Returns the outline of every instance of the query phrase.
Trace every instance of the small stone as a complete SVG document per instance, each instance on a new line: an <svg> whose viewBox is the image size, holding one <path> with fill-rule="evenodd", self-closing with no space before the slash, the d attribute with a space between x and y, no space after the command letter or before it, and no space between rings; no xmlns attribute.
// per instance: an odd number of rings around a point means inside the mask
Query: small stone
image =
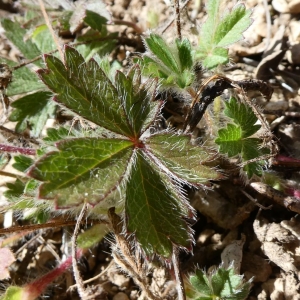
<svg viewBox="0 0 300 300"><path fill-rule="evenodd" d="M122 292L120 292L116 294L113 298L113 300L129 300L128 296L124 293Z"/></svg>

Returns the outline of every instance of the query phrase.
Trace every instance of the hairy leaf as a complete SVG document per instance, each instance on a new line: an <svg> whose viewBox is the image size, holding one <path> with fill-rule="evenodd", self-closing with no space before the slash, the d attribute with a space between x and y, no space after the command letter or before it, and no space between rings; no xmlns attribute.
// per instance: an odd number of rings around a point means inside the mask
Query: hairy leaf
<svg viewBox="0 0 300 300"><path fill-rule="evenodd" d="M10 105L16 109L9 115L9 120L14 122L18 122L16 126L16 131L21 132L27 129L28 125L30 126L31 137L32 136L37 138L44 127L46 122L48 118L53 116L56 108L55 104L50 100L52 93L48 92L38 92L25 96L17 100Z"/></svg>
<svg viewBox="0 0 300 300"><path fill-rule="evenodd" d="M156 253L166 258L170 258L173 251L173 244L183 247L190 248L191 239L188 226L182 217L187 214L180 203L183 200L178 199L178 190L175 189L170 181L166 181L162 175L148 160L150 160L141 151L137 150L136 155L126 187L126 200L125 209L127 216L127 227L129 231L135 233L136 238L147 255L151 255Z"/></svg>
<svg viewBox="0 0 300 300"><path fill-rule="evenodd" d="M195 274L190 277L190 282L195 290L193 294L193 299L198 300L225 299L238 300L242 300L246 299L250 291L250 287L251 285L250 281L246 282L243 282L243 276L235 274L234 269L232 268L225 269L221 267L215 271L207 275L204 271L197 270Z"/></svg>
<svg viewBox="0 0 300 300"><path fill-rule="evenodd" d="M163 134L157 134L150 137L147 143L149 148L166 168L171 175L174 174L181 180L185 180L190 183L197 184L205 183L209 180L216 180L221 176L212 168L202 164L212 159L213 155L208 152L204 147L197 147L190 144L190 137L167 133Z"/></svg>
<svg viewBox="0 0 300 300"><path fill-rule="evenodd" d="M148 53L146 53L141 61L143 68L143 73L152 77L156 76L160 78L162 85L169 86L174 86L183 89L189 86L193 81L195 76L192 68L194 63L193 62L192 50L191 45L188 39L179 40L175 40L175 43L166 43L163 38L156 34L150 34L149 38L145 38L145 43L148 49Z"/></svg>
<svg viewBox="0 0 300 300"><path fill-rule="evenodd" d="M222 9L221 0L209 0L207 4L207 14L208 16L206 22L202 25L199 43L195 56L196 60L200 60L205 68L211 69L214 68L220 64L225 64L229 61L228 54L228 50L224 48L240 40L244 31L251 25L251 10L247 10L243 4L238 4L229 12L222 17Z"/></svg>
<svg viewBox="0 0 300 300"><path fill-rule="evenodd" d="M51 152L42 157L28 172L29 176L44 182L40 187L38 195L42 198L55 198L59 207L67 207L87 201L90 203L96 204L110 195L118 186L124 175L132 149L133 143L127 140L117 139L77 138L79 139L70 139L57 143L57 147L60 151Z"/></svg>
<svg viewBox="0 0 300 300"><path fill-rule="evenodd" d="M133 90L126 90L126 86L123 85L121 89L114 86L104 72L93 59L86 63L83 58L74 48L66 47L65 54L66 68L61 61L52 56L46 56L45 61L48 67L48 70L39 70L38 72L43 81L57 94L56 100L81 116L107 129L119 134L132 137L136 136L136 128L142 131L145 127L149 116L154 117L159 108L157 104L153 104L152 100L154 95L146 99L142 98L133 105L139 107L141 114L133 121L127 116L128 110L123 102L129 100L123 95L129 95L143 93L141 94L146 95L143 91L145 87L141 85L141 90L137 89ZM134 128L132 126L134 122L139 122L138 127ZM136 73L138 68L136 67Z"/></svg>
<svg viewBox="0 0 300 300"><path fill-rule="evenodd" d="M226 127L219 130L217 139L215 141L219 146L219 150L221 153L225 153L230 157L239 155L243 162L253 159L259 159L260 156L268 153L268 149L260 147L261 141L257 138L251 138L250 136L256 133L260 129L260 125L253 125L257 122L257 118L249 107L242 103L238 103L236 99L232 98L227 102L225 103L226 107L224 111L225 115L231 118L235 124L228 123ZM254 174L261 175L262 166L262 162L256 161L258 162L252 162L243 167L250 179Z"/></svg>

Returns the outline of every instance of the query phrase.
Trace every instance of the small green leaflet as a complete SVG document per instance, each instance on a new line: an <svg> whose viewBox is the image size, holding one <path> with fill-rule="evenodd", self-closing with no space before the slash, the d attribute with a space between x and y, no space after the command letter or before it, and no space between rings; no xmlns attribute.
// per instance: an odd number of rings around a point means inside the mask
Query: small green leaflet
<svg viewBox="0 0 300 300"><path fill-rule="evenodd" d="M143 73L152 76L158 76L161 80L161 84L165 86L175 86L183 89L190 85L194 79L192 50L191 45L188 39L179 40L177 39L174 44L167 44L162 37L156 34L150 34L150 36L145 39L145 43L149 52L143 55L141 62L143 66Z"/></svg>
<svg viewBox="0 0 300 300"><path fill-rule="evenodd" d="M221 0L208 0L207 7L207 14L208 16L206 21L202 26L198 48L196 51L195 57L197 61L201 61L204 67L211 69L216 67L221 64L226 64L229 60L227 47L243 38L242 34L250 25L252 21L250 17L251 13L250 9L246 9L244 4L237 4L230 12L226 12L222 17L222 9Z"/></svg>
<svg viewBox="0 0 300 300"><path fill-rule="evenodd" d="M8 19L3 19L1 23L3 27L5 30L6 37L19 49L24 56L24 57L28 59L32 59L40 55L41 53L35 44L29 40L27 41L24 40L24 36L26 36L26 30L20 26L21 25L16 22L14 22Z"/></svg>
<svg viewBox="0 0 300 300"><path fill-rule="evenodd" d="M249 106L242 103L238 103L236 99L232 97L229 101L225 102L226 107L224 113L227 117L231 118L234 124L228 123L226 127L219 130L217 139L215 141L219 146L219 152L226 154L230 157L238 156L239 155L243 162L256 158L268 153L268 149L262 148L260 139L250 137L260 129L261 125L255 125L257 118ZM261 175L262 167L261 162L252 162L244 166L244 170L250 179L255 174L259 176Z"/></svg>
<svg viewBox="0 0 300 300"><path fill-rule="evenodd" d="M30 126L30 132L32 137L38 137L45 125L48 118L53 117L54 113L55 113L56 105L51 101L52 93L43 91L30 94L25 96L13 102L11 106L15 108L9 116L9 120L14 122L18 122L16 126L16 132L22 132L27 129L28 126Z"/></svg>
<svg viewBox="0 0 300 300"><path fill-rule="evenodd" d="M208 275L204 272L198 269L195 274L190 277L190 282L194 289L190 298L197 300L226 299L237 300L244 300L249 295L251 285L250 281L243 283L243 276L235 274L233 268L225 269L221 267L214 272Z"/></svg>

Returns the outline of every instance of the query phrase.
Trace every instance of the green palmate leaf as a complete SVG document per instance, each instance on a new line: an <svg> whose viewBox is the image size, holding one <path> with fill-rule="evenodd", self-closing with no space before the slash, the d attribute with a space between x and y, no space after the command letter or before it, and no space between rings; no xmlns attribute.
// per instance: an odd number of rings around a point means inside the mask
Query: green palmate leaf
<svg viewBox="0 0 300 300"><path fill-rule="evenodd" d="M136 106L140 109L140 114L134 121L130 120L127 114L128 110L125 104L127 98L123 95L128 95L132 98L132 93L136 93L146 97L146 93L142 91L146 88L142 85L140 90L126 90L127 85L115 87L103 71L94 60L85 63L83 58L74 48L66 47L65 54L66 68L61 61L52 56L46 56L45 61L49 70L39 70L38 72L43 81L57 94L56 100L79 115L99 125L116 133L131 137L135 137L136 130L144 131L149 116L154 117L156 113L159 109L159 105L153 103L154 93L150 97L140 99L134 103L134 111ZM140 123L137 126L131 127L136 122ZM135 67L136 73L139 67ZM131 89L130 83L127 88Z"/></svg>
<svg viewBox="0 0 300 300"><path fill-rule="evenodd" d="M23 194L25 186L25 183L18 179L13 183L7 183L6 185L8 189L4 193L5 197L6 197L10 200L12 200L16 198L21 198L19 197Z"/></svg>
<svg viewBox="0 0 300 300"><path fill-rule="evenodd" d="M9 121L18 122L16 126L16 131L20 132L25 131L29 124L30 128L31 136L38 137L40 133L44 127L46 122L48 118L53 116L55 111L55 104L49 99L52 97L52 93L48 92L38 92L25 96L12 103L11 106L15 108L9 117Z"/></svg>
<svg viewBox="0 0 300 300"><path fill-rule="evenodd" d="M219 146L219 150L221 153L225 153L230 157L239 155L243 162L253 159L256 159L265 154L269 153L269 150L261 147L261 141L257 138L250 138L249 136L253 135L260 129L260 125L253 125L257 122L257 118L250 108L242 103L238 103L236 99L232 98L227 102L225 103L226 107L224 111L225 115L231 118L235 124L228 123L226 127L219 130L217 139L215 141ZM261 175L262 163L258 161L247 164L244 169L249 177L252 177L254 174Z"/></svg>
<svg viewBox="0 0 300 300"><path fill-rule="evenodd" d="M59 151L51 152L42 157L28 172L29 176L44 182L40 187L38 195L42 198L55 198L59 207L67 207L79 204L85 201L95 204L103 200L111 194L119 185L125 173L132 150L133 143L128 140L116 139L79 138L75 139L68 139L57 144Z"/></svg>
<svg viewBox="0 0 300 300"><path fill-rule="evenodd" d="M137 239L147 256L156 253L166 258L170 258L173 251L173 244L188 248L190 247L191 239L189 229L185 221L182 219L187 213L180 204L182 200L178 199L178 190L175 189L171 181L166 181L162 175L141 151L137 150L132 169L126 187L126 200L125 209L127 217L127 227L130 232L134 232Z"/></svg>
<svg viewBox="0 0 300 300"><path fill-rule="evenodd" d="M167 169L167 171L181 179L194 184L199 184L207 182L209 180L215 180L220 178L220 175L217 171L210 167L203 165L206 161L212 160L213 156L203 147L198 147L191 145L189 136L181 136L169 133L165 133L163 134L158 134L151 136L147 142L149 148Z"/></svg>
<svg viewBox="0 0 300 300"><path fill-rule="evenodd" d="M8 19L3 19L1 23L5 31L6 36L22 53L27 59L32 59L40 55L41 53L38 49L36 45L29 40L25 41L23 36L26 36L26 30L21 27L17 22L14 22Z"/></svg>
<svg viewBox="0 0 300 300"><path fill-rule="evenodd" d="M222 19L222 9L221 0L209 0L207 4L207 12L208 16L206 21L203 25L201 29L199 44L195 56L197 60L201 60L204 67L211 69L220 64L225 64L229 61L228 54L228 50L224 48L240 40L244 31L251 25L251 10L247 10L243 4L239 4L234 7L231 12L226 12Z"/></svg>

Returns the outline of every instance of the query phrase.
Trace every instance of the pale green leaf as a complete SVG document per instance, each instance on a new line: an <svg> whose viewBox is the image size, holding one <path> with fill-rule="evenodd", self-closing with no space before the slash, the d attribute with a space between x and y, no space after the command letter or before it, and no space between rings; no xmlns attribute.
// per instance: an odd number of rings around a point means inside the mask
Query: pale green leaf
<svg viewBox="0 0 300 300"><path fill-rule="evenodd" d="M217 180L220 176L217 171L210 167L203 165L206 162L212 160L214 154L210 154L208 149L201 146L193 146L190 142L190 137L168 133L151 135L147 142L150 151L152 151L155 155L163 163L170 174L174 174L180 178L194 184L198 184L205 183L210 180Z"/></svg>
<svg viewBox="0 0 300 300"><path fill-rule="evenodd" d="M223 18L216 28L216 32L215 36L214 43L217 47L226 47L242 39L243 37L243 32L250 26L252 22L250 17L252 12L250 9L246 9L244 4L237 4L233 9L227 16Z"/></svg>
<svg viewBox="0 0 300 300"><path fill-rule="evenodd" d="M29 40L25 41L23 36L26 36L26 30L20 26L21 25L16 22L14 22L8 19L3 19L1 23L5 31L5 34L8 39L16 46L27 59L32 59L40 55L41 53L35 44Z"/></svg>
<svg viewBox="0 0 300 300"><path fill-rule="evenodd" d="M50 52L56 49L56 45L50 32L47 26L47 25L44 24L39 26L33 31L32 36L32 40L36 45L41 52L44 53Z"/></svg>

